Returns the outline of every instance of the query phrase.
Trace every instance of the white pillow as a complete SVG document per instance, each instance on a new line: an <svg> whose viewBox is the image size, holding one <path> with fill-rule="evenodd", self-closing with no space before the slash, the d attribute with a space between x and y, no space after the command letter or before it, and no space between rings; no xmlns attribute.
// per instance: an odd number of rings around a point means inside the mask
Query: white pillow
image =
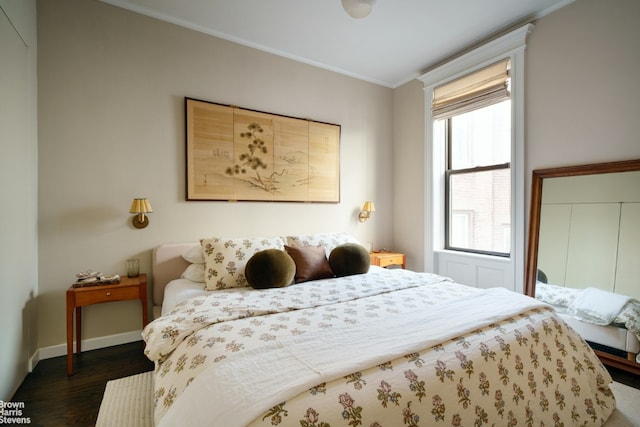
<svg viewBox="0 0 640 427"><path fill-rule="evenodd" d="M245 267L247 262L255 252L267 249L277 249L284 250L284 241L281 237L269 238L213 238L201 240L202 250L205 261L205 289L212 290L245 287L249 285L245 276Z"/></svg>
<svg viewBox="0 0 640 427"><path fill-rule="evenodd" d="M197 264L190 264L184 271L181 276L182 278L190 280L194 282L205 283L205 263L199 263Z"/></svg>
<svg viewBox="0 0 640 427"><path fill-rule="evenodd" d="M202 247L199 243L182 254L183 259L190 263L195 264L204 264L205 260L202 251Z"/></svg>
<svg viewBox="0 0 640 427"><path fill-rule="evenodd" d="M362 245L355 237L345 232L334 232L332 233L322 233L305 235L289 236L286 237L286 244L289 246L299 247L318 246L324 246L327 257L336 246L346 243L354 243Z"/></svg>

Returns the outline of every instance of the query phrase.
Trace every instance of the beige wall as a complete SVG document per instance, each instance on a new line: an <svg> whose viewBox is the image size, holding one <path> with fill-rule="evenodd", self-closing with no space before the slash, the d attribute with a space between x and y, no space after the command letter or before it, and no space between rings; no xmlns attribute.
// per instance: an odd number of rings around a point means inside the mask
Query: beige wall
<svg viewBox="0 0 640 427"><path fill-rule="evenodd" d="M604 2L596 0L581 0L540 20L531 36L527 54L526 153L528 176L533 169L557 166L640 158L640 85L638 81L640 58L638 20L640 16L640 3L636 0L615 0Z"/></svg>
<svg viewBox="0 0 640 427"><path fill-rule="evenodd" d="M29 356L37 349L35 296L37 292L37 138L36 130L37 108L36 56L37 52L36 21L36 1L0 0L0 198L2 205L0 217L0 322L2 333L0 349L0 401L9 399L27 373Z"/></svg>
<svg viewBox="0 0 640 427"><path fill-rule="evenodd" d="M410 268L420 270L424 267L424 161L424 97L421 84L414 80L393 91L194 32L93 1L68 0L46 1L38 1L39 73L39 299L38 347L57 346L64 342L64 292L76 271L91 268L107 272L122 272L126 258L140 257L143 271L149 272L150 248L164 242L189 241L214 234L251 235L347 230L364 241L407 252ZM640 3L634 0L581 0L539 20L527 47L526 154L527 190L532 169L599 161L640 158L638 138L640 88L634 76L640 65L635 21L640 15ZM341 124L341 204L185 202L183 96L188 96L276 113ZM85 339L130 331L138 327L139 315L137 302L125 302L86 308ZM128 205L134 196L149 196L155 210L148 229L135 230L129 225ZM361 224L354 218L364 199L375 200L377 211L369 222Z"/></svg>
<svg viewBox="0 0 640 427"><path fill-rule="evenodd" d="M537 21L526 50L525 151L527 216L529 211L530 178L532 170L541 168L640 158L640 87L637 76L640 69L640 54L637 22L640 17L640 3L636 0L579 0ZM416 236L416 230L424 233L424 219L415 217L413 211L422 209L425 202L422 190L424 179L424 128L424 103L418 103L418 97L424 101L421 85L411 82L394 91L394 151L396 157L394 178L395 200L403 200L395 208L394 244L411 255L419 266L424 257L424 244ZM412 118L399 122L396 117L410 113Z"/></svg>
<svg viewBox="0 0 640 427"><path fill-rule="evenodd" d="M425 170L424 166L426 161L425 144L424 108L425 100L422 81L414 80L394 90L394 119L394 154L393 158L394 176L394 212L395 218L394 227L394 250L406 253L408 268L420 271L424 270L425 222L426 209L425 200Z"/></svg>
<svg viewBox="0 0 640 427"><path fill-rule="evenodd" d="M78 270L94 269L107 273L123 273L126 258L140 257L142 272L150 272L150 249L161 243L191 241L214 235L235 236L276 235L343 230L379 247L392 244L392 171L392 90L238 45L94 1L78 0L38 1L39 81L39 217L40 275L38 347L61 346L65 341L64 294ZM185 138L183 97L187 96L274 113L341 124L341 202L337 204L185 202ZM88 307L84 311L84 339L88 339L140 329L139 302L129 301ZM133 229L128 212L132 197L149 196L153 208L148 229ZM374 200L377 209L372 219L363 225L357 221L357 212L365 200Z"/></svg>

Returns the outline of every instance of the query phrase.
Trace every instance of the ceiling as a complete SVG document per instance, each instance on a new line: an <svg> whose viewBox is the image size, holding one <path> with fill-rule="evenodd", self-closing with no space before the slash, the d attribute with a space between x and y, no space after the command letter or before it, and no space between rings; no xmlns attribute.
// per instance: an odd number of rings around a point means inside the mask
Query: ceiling
<svg viewBox="0 0 640 427"><path fill-rule="evenodd" d="M427 69L503 29L538 18L569 4L574 0L377 0L370 15L362 19L351 18L344 10L340 0L100 0L107 3L231 41L384 86L395 88L420 75Z"/></svg>

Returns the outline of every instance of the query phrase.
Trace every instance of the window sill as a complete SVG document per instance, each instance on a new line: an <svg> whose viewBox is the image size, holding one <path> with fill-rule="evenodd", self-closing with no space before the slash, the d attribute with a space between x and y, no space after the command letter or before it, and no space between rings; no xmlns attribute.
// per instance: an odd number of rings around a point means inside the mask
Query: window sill
<svg viewBox="0 0 640 427"><path fill-rule="evenodd" d="M485 254L481 254L469 252L457 251L451 250L439 249L434 251L434 255L437 257L444 256L452 258L455 257L459 257L469 259L474 259L480 261L487 261L507 264L511 262L511 256L503 257L505 256L498 256Z"/></svg>

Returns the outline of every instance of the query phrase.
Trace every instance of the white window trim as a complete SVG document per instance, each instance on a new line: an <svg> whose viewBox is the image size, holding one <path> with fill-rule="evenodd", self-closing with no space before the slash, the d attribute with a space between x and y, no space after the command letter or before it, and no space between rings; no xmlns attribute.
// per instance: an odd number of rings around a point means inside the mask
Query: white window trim
<svg viewBox="0 0 640 427"><path fill-rule="evenodd" d="M444 246L444 176L445 166L444 145L434 143L432 109L433 88L477 70L507 57L511 57L512 142L511 159L512 180L511 184L512 200L512 221L511 240L512 244L508 275L514 291L523 292L525 243L525 217L524 213L525 175L524 152L524 54L527 38L534 28L534 24L528 24L507 34L497 38L426 73L418 78L424 83L426 120L425 125L426 144L425 173L426 188L425 203L426 220L425 233L425 270L437 272L437 253L445 253ZM456 251L456 257L464 255ZM475 258L470 255L469 259Z"/></svg>

